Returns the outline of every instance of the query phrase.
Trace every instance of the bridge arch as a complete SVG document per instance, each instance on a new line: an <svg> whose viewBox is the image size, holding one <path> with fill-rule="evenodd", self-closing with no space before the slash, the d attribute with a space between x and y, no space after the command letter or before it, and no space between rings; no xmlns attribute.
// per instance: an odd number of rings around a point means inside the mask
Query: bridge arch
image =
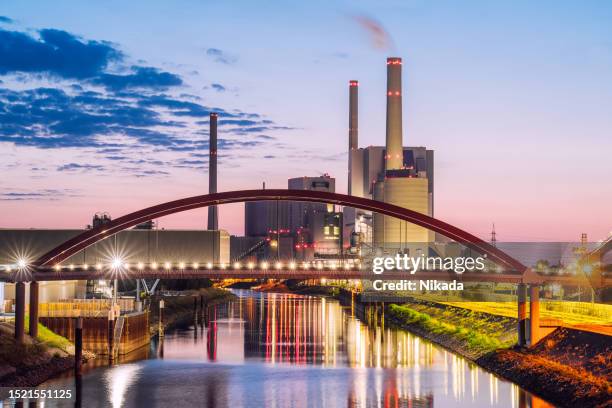
<svg viewBox="0 0 612 408"><path fill-rule="evenodd" d="M329 192L301 190L271 189L267 190L246 190L232 191L189 197L160 204L130 213L113 220L108 224L87 230L47 252L34 262L35 267L49 267L58 264L82 250L123 230L128 229L146 221L181 212L216 205L254 201L265 201L272 200L329 203L378 213L412 223L438 233L487 255L491 260L504 268L524 274L529 270L522 263L483 240L457 227L429 216L398 206L370 199Z"/></svg>

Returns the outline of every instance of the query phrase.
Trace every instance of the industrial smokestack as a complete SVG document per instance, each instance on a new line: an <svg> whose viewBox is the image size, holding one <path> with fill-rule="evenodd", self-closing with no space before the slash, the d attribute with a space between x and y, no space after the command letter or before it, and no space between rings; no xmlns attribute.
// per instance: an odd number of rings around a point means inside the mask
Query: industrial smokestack
<svg viewBox="0 0 612 408"><path fill-rule="evenodd" d="M401 70L402 62L401 58L393 57L387 59L387 106L386 129L386 145L385 170L401 169L403 165L402 114L402 99Z"/></svg>
<svg viewBox="0 0 612 408"><path fill-rule="evenodd" d="M210 113L210 126L209 157L209 194L216 193L217 191L217 117L217 113ZM208 230L218 230L218 210L217 206L208 206Z"/></svg>
<svg viewBox="0 0 612 408"><path fill-rule="evenodd" d="M358 81L352 79L349 83L349 141L348 164L348 194L352 196L352 159L353 153L358 147Z"/></svg>

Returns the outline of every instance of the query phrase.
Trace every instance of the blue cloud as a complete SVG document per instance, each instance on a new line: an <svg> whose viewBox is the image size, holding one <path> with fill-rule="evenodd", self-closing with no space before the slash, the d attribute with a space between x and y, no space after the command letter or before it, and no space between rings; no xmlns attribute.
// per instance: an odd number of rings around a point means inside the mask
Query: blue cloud
<svg viewBox="0 0 612 408"><path fill-rule="evenodd" d="M216 90L218 92L225 92L226 90L226 88L222 85L218 83L212 83L211 85L212 89Z"/></svg>
<svg viewBox="0 0 612 408"><path fill-rule="evenodd" d="M146 88L163 89L174 86L182 85L183 81L178 75L167 72L162 72L155 68L133 66L134 73L126 75L108 74L102 74L93 80L94 83L103 85L108 89L117 91L129 88Z"/></svg>
<svg viewBox="0 0 612 408"><path fill-rule="evenodd" d="M0 30L0 74L4 74L16 72L39 73L43 72L65 78L75 78L79 79L91 77L101 73L111 61L121 59L121 53L114 48L109 43L94 41L82 41L78 38L64 31L51 29L44 29L39 32L40 38L36 39L25 33L13 31Z"/></svg>
<svg viewBox="0 0 612 408"><path fill-rule="evenodd" d="M237 60L237 58L228 54L228 53L220 49L214 48L208 48L205 53L210 57L216 62L228 65L234 64Z"/></svg>
<svg viewBox="0 0 612 408"><path fill-rule="evenodd" d="M57 168L57 171L69 171L67 172L74 171L81 171L85 172L90 171L101 171L105 169L104 166L98 165L85 164L73 163L68 163Z"/></svg>
<svg viewBox="0 0 612 408"><path fill-rule="evenodd" d="M8 17L4 16L0 16L0 23L9 23L7 24L13 23L13 20Z"/></svg>

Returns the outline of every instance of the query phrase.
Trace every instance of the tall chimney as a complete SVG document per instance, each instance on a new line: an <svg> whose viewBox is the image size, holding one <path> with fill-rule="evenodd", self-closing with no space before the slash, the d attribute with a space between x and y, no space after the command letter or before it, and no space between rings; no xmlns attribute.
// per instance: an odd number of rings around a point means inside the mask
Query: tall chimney
<svg viewBox="0 0 612 408"><path fill-rule="evenodd" d="M349 83L349 138L348 161L348 195L352 195L352 157L353 153L358 147L358 80L351 80Z"/></svg>
<svg viewBox="0 0 612 408"><path fill-rule="evenodd" d="M209 158L209 194L217 193L217 117L217 113L210 113L210 127ZM218 210L217 206L208 206L208 230L218 230Z"/></svg>
<svg viewBox="0 0 612 408"><path fill-rule="evenodd" d="M387 59L387 101L386 134L386 145L385 170L400 169L403 165L402 128L402 99L401 70L402 62L401 58L391 57Z"/></svg>

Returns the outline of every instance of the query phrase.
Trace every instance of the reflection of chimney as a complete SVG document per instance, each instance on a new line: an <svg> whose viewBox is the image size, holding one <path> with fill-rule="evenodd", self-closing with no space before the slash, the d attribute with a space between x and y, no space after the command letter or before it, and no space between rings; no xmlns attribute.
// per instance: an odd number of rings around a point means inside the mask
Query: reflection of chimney
<svg viewBox="0 0 612 408"><path fill-rule="evenodd" d="M217 191L217 115L216 113L210 113L210 126L209 157L209 194L216 193ZM208 206L208 230L218 230L218 210L217 206Z"/></svg>
<svg viewBox="0 0 612 408"><path fill-rule="evenodd" d="M352 157L353 153L358 147L358 81L352 79L349 83L349 141L348 164L348 194L352 195Z"/></svg>
<svg viewBox="0 0 612 408"><path fill-rule="evenodd" d="M402 62L401 58L393 57L387 59L387 101L386 146L386 161L385 170L400 169L403 165L402 128L402 103L401 68Z"/></svg>

